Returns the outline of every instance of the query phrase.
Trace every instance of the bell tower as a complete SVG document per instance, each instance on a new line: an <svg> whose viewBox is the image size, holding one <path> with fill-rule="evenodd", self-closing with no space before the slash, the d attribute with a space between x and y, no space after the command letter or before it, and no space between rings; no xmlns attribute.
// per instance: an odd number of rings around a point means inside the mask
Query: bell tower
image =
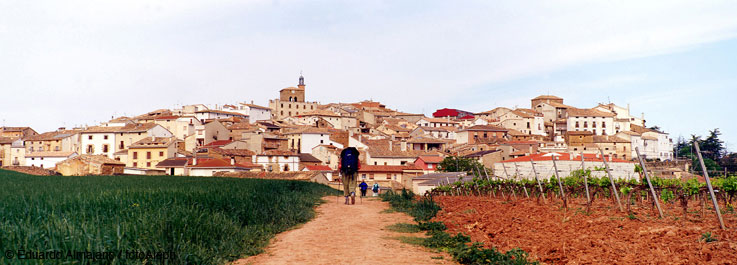
<svg viewBox="0 0 737 265"><path fill-rule="evenodd" d="M298 88L301 89L305 90L303 89L305 89L304 78L301 72L300 75L298 84Z"/></svg>

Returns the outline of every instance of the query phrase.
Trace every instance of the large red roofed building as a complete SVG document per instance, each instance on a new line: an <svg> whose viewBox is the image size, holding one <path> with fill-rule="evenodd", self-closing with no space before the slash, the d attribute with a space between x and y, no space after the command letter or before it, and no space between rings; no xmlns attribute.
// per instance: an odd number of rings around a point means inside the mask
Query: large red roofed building
<svg viewBox="0 0 737 265"><path fill-rule="evenodd" d="M436 110L433 114L433 117L438 118L462 119L470 119L474 117L473 113L466 111L456 109L442 108L444 109L440 109Z"/></svg>

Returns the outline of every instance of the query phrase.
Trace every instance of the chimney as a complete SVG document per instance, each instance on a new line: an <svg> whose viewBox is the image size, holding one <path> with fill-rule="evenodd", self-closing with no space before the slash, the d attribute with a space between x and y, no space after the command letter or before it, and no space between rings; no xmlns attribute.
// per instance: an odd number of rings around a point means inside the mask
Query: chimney
<svg viewBox="0 0 737 265"><path fill-rule="evenodd" d="M251 104L254 104L254 102L255 101L251 100Z"/></svg>
<svg viewBox="0 0 737 265"><path fill-rule="evenodd" d="M59 126L58 131L62 131L65 130L65 127L60 127Z"/></svg>
<svg viewBox="0 0 737 265"><path fill-rule="evenodd" d="M192 164L194 166L198 165L197 164L197 160L196 153L193 157Z"/></svg>
<svg viewBox="0 0 737 265"><path fill-rule="evenodd" d="M406 140L402 140L400 143L401 149L402 152L407 151L407 144Z"/></svg>
<svg viewBox="0 0 737 265"><path fill-rule="evenodd" d="M234 157L231 157L230 159L230 163L231 165L235 165L235 161Z"/></svg>
<svg viewBox="0 0 737 265"><path fill-rule="evenodd" d="M597 159L601 157L600 156L599 153L596 153L596 157Z"/></svg>
<svg viewBox="0 0 737 265"><path fill-rule="evenodd" d="M397 140L396 139L395 135L391 135L391 140L393 141Z"/></svg>
<svg viewBox="0 0 737 265"><path fill-rule="evenodd" d="M154 142L155 140L155 136L151 136L151 141Z"/></svg>
<svg viewBox="0 0 737 265"><path fill-rule="evenodd" d="M569 153L569 159L572 160L574 159L574 157L573 153Z"/></svg>
<svg viewBox="0 0 737 265"><path fill-rule="evenodd" d="M389 141L389 151L393 151L393 141Z"/></svg>

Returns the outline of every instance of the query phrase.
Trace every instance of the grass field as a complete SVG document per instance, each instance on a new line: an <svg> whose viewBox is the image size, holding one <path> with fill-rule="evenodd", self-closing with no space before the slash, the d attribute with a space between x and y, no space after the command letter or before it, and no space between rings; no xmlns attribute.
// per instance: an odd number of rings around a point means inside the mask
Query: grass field
<svg viewBox="0 0 737 265"><path fill-rule="evenodd" d="M107 264L167 263L172 264L221 264L234 259L259 253L275 234L307 221L314 216L313 207L321 202L320 198L333 192L329 187L320 184L295 181L163 176L89 176L85 177L31 176L0 169L0 247L6 255L0 263L50 263L73 262ZM19 260L18 250L34 252L62 252L62 260ZM95 257L85 256L85 252L112 252L115 256ZM8 260L8 252L16 256ZM145 256L157 253L162 253L157 256Z"/></svg>

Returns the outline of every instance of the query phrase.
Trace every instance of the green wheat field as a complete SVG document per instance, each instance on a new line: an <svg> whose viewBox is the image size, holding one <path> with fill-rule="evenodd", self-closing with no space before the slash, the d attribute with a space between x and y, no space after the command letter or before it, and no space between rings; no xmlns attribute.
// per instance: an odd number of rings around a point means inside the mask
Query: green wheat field
<svg viewBox="0 0 737 265"><path fill-rule="evenodd" d="M83 177L35 176L0 170L0 248L7 256L0 258L0 264L55 264L59 263L78 264L221 264L243 257L260 253L274 235L311 219L315 214L313 208L325 195L334 194L334 190L324 185L299 181L163 176L87 176ZM60 252L63 258L27 260L17 256L18 250L34 252ZM124 254L113 257L90 257L82 252L106 252ZM168 253L173 255L151 257L150 253ZM139 253L131 258L124 253Z"/></svg>

